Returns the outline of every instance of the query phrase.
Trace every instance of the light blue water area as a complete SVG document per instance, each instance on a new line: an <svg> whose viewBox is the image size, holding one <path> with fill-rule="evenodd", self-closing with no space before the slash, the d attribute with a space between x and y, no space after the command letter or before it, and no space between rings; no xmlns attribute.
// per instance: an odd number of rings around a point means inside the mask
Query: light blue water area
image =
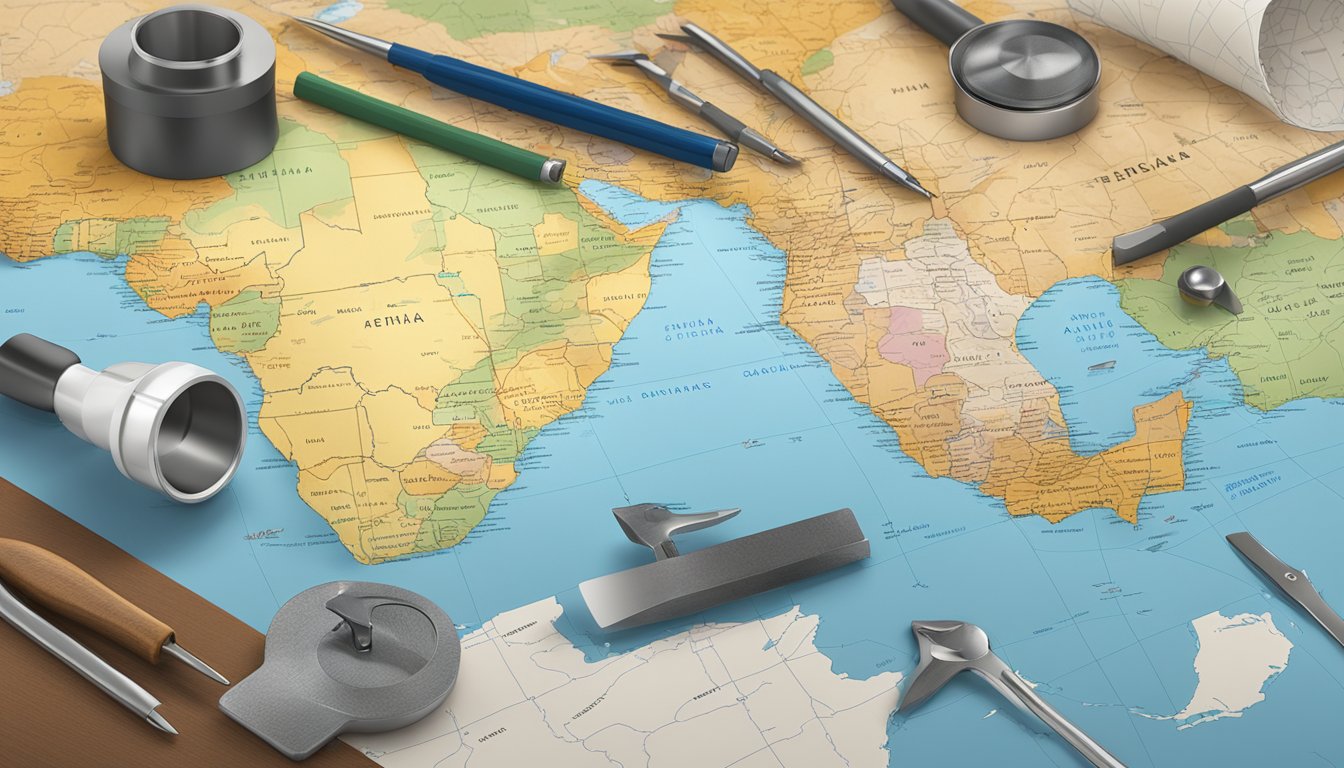
<svg viewBox="0 0 1344 768"><path fill-rule="evenodd" d="M1038 299L1019 323L1016 336L1020 350L1035 362L1039 357L1048 367L1039 369L1057 389L1074 451L1085 456L1103 451L1133 437L1135 428L1131 410L1135 405L1156 400L1180 386L1198 360L1207 356L1201 351L1177 351L1141 342L1151 335L1131 320L1110 297L1114 287L1102 280L1087 279L1064 282Z"/></svg>
<svg viewBox="0 0 1344 768"><path fill-rule="evenodd" d="M355 17L364 7L362 3L355 0L339 0L316 13L314 17L321 21L329 23L342 23Z"/></svg>
<svg viewBox="0 0 1344 768"><path fill-rule="evenodd" d="M742 506L739 517L683 539L686 551L841 507L852 507L872 545L872 557L860 565L697 616L695 620L737 620L778 614L796 604L822 617L817 642L838 672L858 678L914 668L911 619L969 618L987 629L1000 652L1064 712L1132 765L1188 765L1260 759L1305 765L1309 753L1344 754L1344 735L1325 721L1344 704L1338 648L1269 593L1221 540L1225 532L1248 527L1288 560L1308 567L1317 583L1344 596L1344 563L1332 555L1344 529L1337 511L1344 482L1337 457L1344 411L1339 402L1304 401L1264 414L1245 407L1231 370L1197 352L1172 353L1120 311L1113 287L1096 280L1062 282L1031 306L1019 329L1019 346L1058 388L1079 451L1098 451L1132 433L1132 407L1178 389L1194 404L1185 450L1188 490L1146 498L1137 528L1102 510L1085 511L1055 526L1037 518L1011 519L1001 503L960 482L932 478L900 451L893 431L845 392L820 356L777 321L786 257L748 225L750 210L699 201L657 203L589 180L580 191L630 227L671 221L652 255L653 280L648 302L615 348L612 368L591 387L583 408L543 429L520 458L518 482L498 496L485 522L458 548L393 563L360 567L295 492L295 470L253 429L244 468L226 494L195 508L176 507L120 478L106 455L68 435L49 415L0 402L0 473L260 629L286 598L324 580L355 578L395 583L425 593L465 626L556 593L567 610L560 628L592 658L625 651L686 627L690 620L612 636L597 631L578 596L578 582L651 560L618 530L609 509L631 502L658 501L693 509ZM122 279L123 263L75 253L21 266L0 259L0 338L26 330L73 347L94 367L125 359L185 359L223 372L245 393L254 415L261 395L243 361L212 348L203 314L169 322L144 307ZM912 716L893 716L888 733L893 764L1077 765L1067 747L972 680L957 680ZM1190 620L1214 610L1269 612L1297 647L1268 696L1243 716L1178 732L1175 723L1138 718L1134 712L1169 715L1183 708L1195 686ZM1110 322L1104 351L1069 339L1078 316L1096 313ZM1115 359L1108 373L1086 368Z"/></svg>
<svg viewBox="0 0 1344 768"><path fill-rule="evenodd" d="M1159 764L1178 764L1173 755L1208 764L1216 754L1240 765L1274 761L1308 765L1313 753L1340 755L1344 742L1324 714L1344 704L1343 671L1335 642L1270 590L1224 540L1226 533L1248 529L1288 562L1307 567L1325 595L1344 601L1344 565L1335 546L1344 539L1344 465L1339 458L1344 432L1344 402L1303 399L1267 413L1245 406L1240 383L1224 360L1211 361L1203 350L1174 353L1121 311L1115 287L1092 277L1058 284L1033 304L1019 325L1019 345L1032 363L1058 387L1070 429L1082 423L1096 451L1133 434L1132 408L1178 389L1193 404L1184 453L1186 489L1145 498L1137 528L1112 521L1099 530L1066 519L1037 551L1050 570L1074 576L1054 579L1069 602L1080 604L1094 591L1110 604L1103 621L1080 622L1082 636L1130 709L1170 716L1187 704L1195 682L1191 666L1196 643L1187 622L1210 611L1269 613L1294 646L1288 669L1266 685L1267 699L1237 719L1227 719L1178 732L1173 723L1134 719L1150 759ZM1080 317L1106 321L1106 352L1084 349L1095 342L1071 343ZM1105 566L1094 580L1076 566L1082 561ZM1097 358L1117 361L1108 372L1088 371Z"/></svg>

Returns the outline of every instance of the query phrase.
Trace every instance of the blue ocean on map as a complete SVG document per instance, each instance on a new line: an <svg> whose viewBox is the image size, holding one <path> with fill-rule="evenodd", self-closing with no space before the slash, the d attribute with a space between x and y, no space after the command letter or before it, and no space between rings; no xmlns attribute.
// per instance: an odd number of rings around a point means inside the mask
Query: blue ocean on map
<svg viewBox="0 0 1344 768"><path fill-rule="evenodd" d="M1344 473L1338 460L1344 414L1340 401L1303 400L1264 414L1244 405L1239 382L1224 361L1167 349L1121 310L1115 287L1098 279L1069 280L1050 289L1032 305L1018 327L1018 347L1058 390L1074 450L1090 455L1133 433L1132 408L1178 390L1193 406L1185 448L1186 490L1145 497L1137 527L1104 510L1086 510L1054 526L1037 517L1011 518L1000 502L959 481L933 478L900 451L894 432L841 387L825 361L779 321L786 256L750 226L751 210L703 201L656 202L589 180L580 191L628 227L670 222L652 257L653 281L647 305L615 348L613 365L591 388L582 408L545 428L520 459L518 483L499 495L485 521L459 547L375 566L360 566L295 492L296 471L253 426L243 469L227 492L201 506L180 508L121 478L106 455L69 435L50 415L0 402L0 474L262 631L281 603L309 586L338 578L391 582L420 592L442 605L467 632L501 612L556 594L566 610L558 628L591 658L628 651L690 626L690 620L609 636L596 630L577 592L579 581L649 561L649 553L625 540L609 510L628 503L654 500L691 510L741 506L738 518L683 538L686 551L839 508L852 507L872 544L872 557L861 564L695 617L695 621L747 620L800 608L822 617L816 641L838 673L858 678L915 668L912 619L966 619L987 629L998 652L1060 710L1132 766L1294 762L1291 755L1344 754L1344 732L1333 723L1344 704L1344 688L1320 661L1338 658L1332 639L1274 595L1222 540L1225 533L1248 529L1288 561L1307 566L1326 597L1344 601L1344 563L1334 545L1344 540ZM262 395L245 362L212 346L204 312L171 321L149 310L124 281L125 260L69 253L23 265L0 259L0 339L25 330L73 348L94 368L123 360L184 360L218 370L243 391L254 416ZM893 715L887 724L891 764L1080 765L1068 746L973 679L961 679L909 716ZM1237 716L1178 730L1178 722L1147 718L1181 712L1196 687L1194 619L1214 611L1270 613L1293 646L1288 666L1265 685L1265 698Z"/></svg>

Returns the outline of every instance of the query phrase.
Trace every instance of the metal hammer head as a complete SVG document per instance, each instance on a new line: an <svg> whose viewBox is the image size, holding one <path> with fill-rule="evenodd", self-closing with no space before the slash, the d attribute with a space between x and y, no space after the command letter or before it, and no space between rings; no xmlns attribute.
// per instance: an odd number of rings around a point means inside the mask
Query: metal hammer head
<svg viewBox="0 0 1344 768"><path fill-rule="evenodd" d="M912 710L937 691L956 674L971 667L977 661L991 654L990 642L986 633L976 625L958 621L914 621L911 626L917 639L920 655L920 661L897 711L906 712Z"/></svg>
<svg viewBox="0 0 1344 768"><path fill-rule="evenodd" d="M677 556L678 552L671 538L675 534L694 531L709 527L739 514L740 509L729 509L698 513L673 514L665 506L647 503L613 509L613 513L622 529L631 541L650 548L658 560Z"/></svg>

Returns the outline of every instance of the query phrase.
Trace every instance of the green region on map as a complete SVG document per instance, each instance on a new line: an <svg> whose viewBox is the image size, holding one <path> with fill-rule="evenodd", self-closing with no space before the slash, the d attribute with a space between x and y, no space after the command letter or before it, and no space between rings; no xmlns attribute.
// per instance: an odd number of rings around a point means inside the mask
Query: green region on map
<svg viewBox="0 0 1344 768"><path fill-rule="evenodd" d="M1273 233L1256 237L1248 246L1222 248L1188 243L1171 250L1161 280L1128 279L1119 282L1123 308L1168 346L1179 350L1206 347L1213 357L1225 357L1244 385L1246 402L1266 411L1298 398L1344 396L1344 381L1337 376L1344 348L1344 240L1328 240L1305 231L1289 234ZM1220 308L1171 301L1179 274L1195 265L1211 266L1222 274L1243 304L1244 312L1236 316ZM1244 222L1233 222L1225 230L1234 235L1247 233Z"/></svg>

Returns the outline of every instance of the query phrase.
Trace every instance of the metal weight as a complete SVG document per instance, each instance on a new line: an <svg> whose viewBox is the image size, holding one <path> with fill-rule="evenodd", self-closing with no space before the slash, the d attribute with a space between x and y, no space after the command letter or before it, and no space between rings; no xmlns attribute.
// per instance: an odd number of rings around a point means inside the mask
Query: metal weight
<svg viewBox="0 0 1344 768"><path fill-rule="evenodd" d="M98 53L102 74L109 146L119 160L139 172L164 178L189 179L223 175L249 166L268 156L279 137L275 97L275 44L261 24L236 11L200 5L177 5L126 22L108 35Z"/></svg>

